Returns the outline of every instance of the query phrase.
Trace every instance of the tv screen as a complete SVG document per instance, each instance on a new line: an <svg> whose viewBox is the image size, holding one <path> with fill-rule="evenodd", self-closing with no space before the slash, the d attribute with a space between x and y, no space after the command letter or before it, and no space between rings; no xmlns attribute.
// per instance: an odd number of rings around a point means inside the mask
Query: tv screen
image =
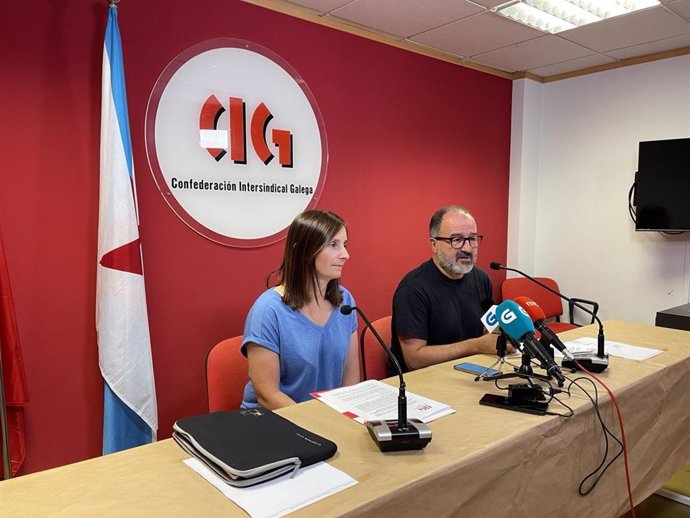
<svg viewBox="0 0 690 518"><path fill-rule="evenodd" d="M690 231L690 138L639 142L638 169L636 180L634 203L636 207L636 230L673 231Z"/></svg>

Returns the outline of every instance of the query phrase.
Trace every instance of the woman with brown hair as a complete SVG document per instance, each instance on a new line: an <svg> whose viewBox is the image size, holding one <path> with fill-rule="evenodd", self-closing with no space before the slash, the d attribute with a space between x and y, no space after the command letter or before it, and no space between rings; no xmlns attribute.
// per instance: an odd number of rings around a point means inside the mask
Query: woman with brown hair
<svg viewBox="0 0 690 518"><path fill-rule="evenodd" d="M278 285L268 289L256 300L246 319L242 351L248 358L250 380L245 388L242 408L259 407L274 409L308 400L311 392L357 383L359 379L356 314L342 315L338 309L342 304L355 305L353 297L339 282L343 267L349 256L347 249L347 228L343 219L329 211L308 210L298 215L288 230L282 265L266 279L268 287L272 278L277 278Z"/></svg>

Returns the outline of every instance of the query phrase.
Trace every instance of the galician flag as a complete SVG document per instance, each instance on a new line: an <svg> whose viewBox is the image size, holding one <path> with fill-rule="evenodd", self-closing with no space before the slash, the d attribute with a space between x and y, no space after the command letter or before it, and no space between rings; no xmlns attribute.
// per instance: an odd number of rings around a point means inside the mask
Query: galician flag
<svg viewBox="0 0 690 518"><path fill-rule="evenodd" d="M156 437L158 423L155 389L137 214L135 180L125 87L122 51L115 2L111 0L105 37L102 73L102 109L100 155L100 180L96 320L100 369L105 383L104 406L103 453L109 453L152 442Z"/></svg>

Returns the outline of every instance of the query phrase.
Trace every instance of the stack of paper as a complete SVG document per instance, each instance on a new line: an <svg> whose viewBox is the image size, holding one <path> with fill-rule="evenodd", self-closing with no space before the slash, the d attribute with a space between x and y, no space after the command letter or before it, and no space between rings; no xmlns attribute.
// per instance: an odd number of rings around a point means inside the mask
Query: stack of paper
<svg viewBox="0 0 690 518"><path fill-rule="evenodd" d="M246 511L253 518L278 518L352 486L358 483L346 474L324 462L319 463L300 469L294 478L287 476L276 479L254 486L241 488L230 486L196 458L192 458L182 461L209 482L224 495Z"/></svg>
<svg viewBox="0 0 690 518"><path fill-rule="evenodd" d="M605 352L613 356L635 360L647 360L663 352L662 350L655 349L630 345L613 341L605 340ZM565 342L564 344L571 353L577 353L582 352L593 353L597 352L597 339L593 337L585 337L574 340ZM556 351L556 356L563 356L560 352Z"/></svg>
<svg viewBox="0 0 690 518"><path fill-rule="evenodd" d="M313 393L312 395L335 410L359 422L397 419L398 395L398 388L383 383L377 380L368 380L359 384L326 391ZM412 393L407 392L407 419L416 418L426 423L441 417L456 412L447 405Z"/></svg>

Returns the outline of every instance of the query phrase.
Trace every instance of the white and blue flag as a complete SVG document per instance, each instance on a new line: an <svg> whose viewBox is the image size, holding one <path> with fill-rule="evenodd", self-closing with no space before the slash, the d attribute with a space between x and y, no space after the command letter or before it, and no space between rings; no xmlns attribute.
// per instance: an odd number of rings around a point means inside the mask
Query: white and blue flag
<svg viewBox="0 0 690 518"><path fill-rule="evenodd" d="M117 20L117 7L111 1L105 37L102 73L102 109L100 151L100 178L96 318L100 368L105 384L104 405L103 454L109 453L152 442L156 437L158 424L156 399L138 223L135 182L125 86L121 41Z"/></svg>

